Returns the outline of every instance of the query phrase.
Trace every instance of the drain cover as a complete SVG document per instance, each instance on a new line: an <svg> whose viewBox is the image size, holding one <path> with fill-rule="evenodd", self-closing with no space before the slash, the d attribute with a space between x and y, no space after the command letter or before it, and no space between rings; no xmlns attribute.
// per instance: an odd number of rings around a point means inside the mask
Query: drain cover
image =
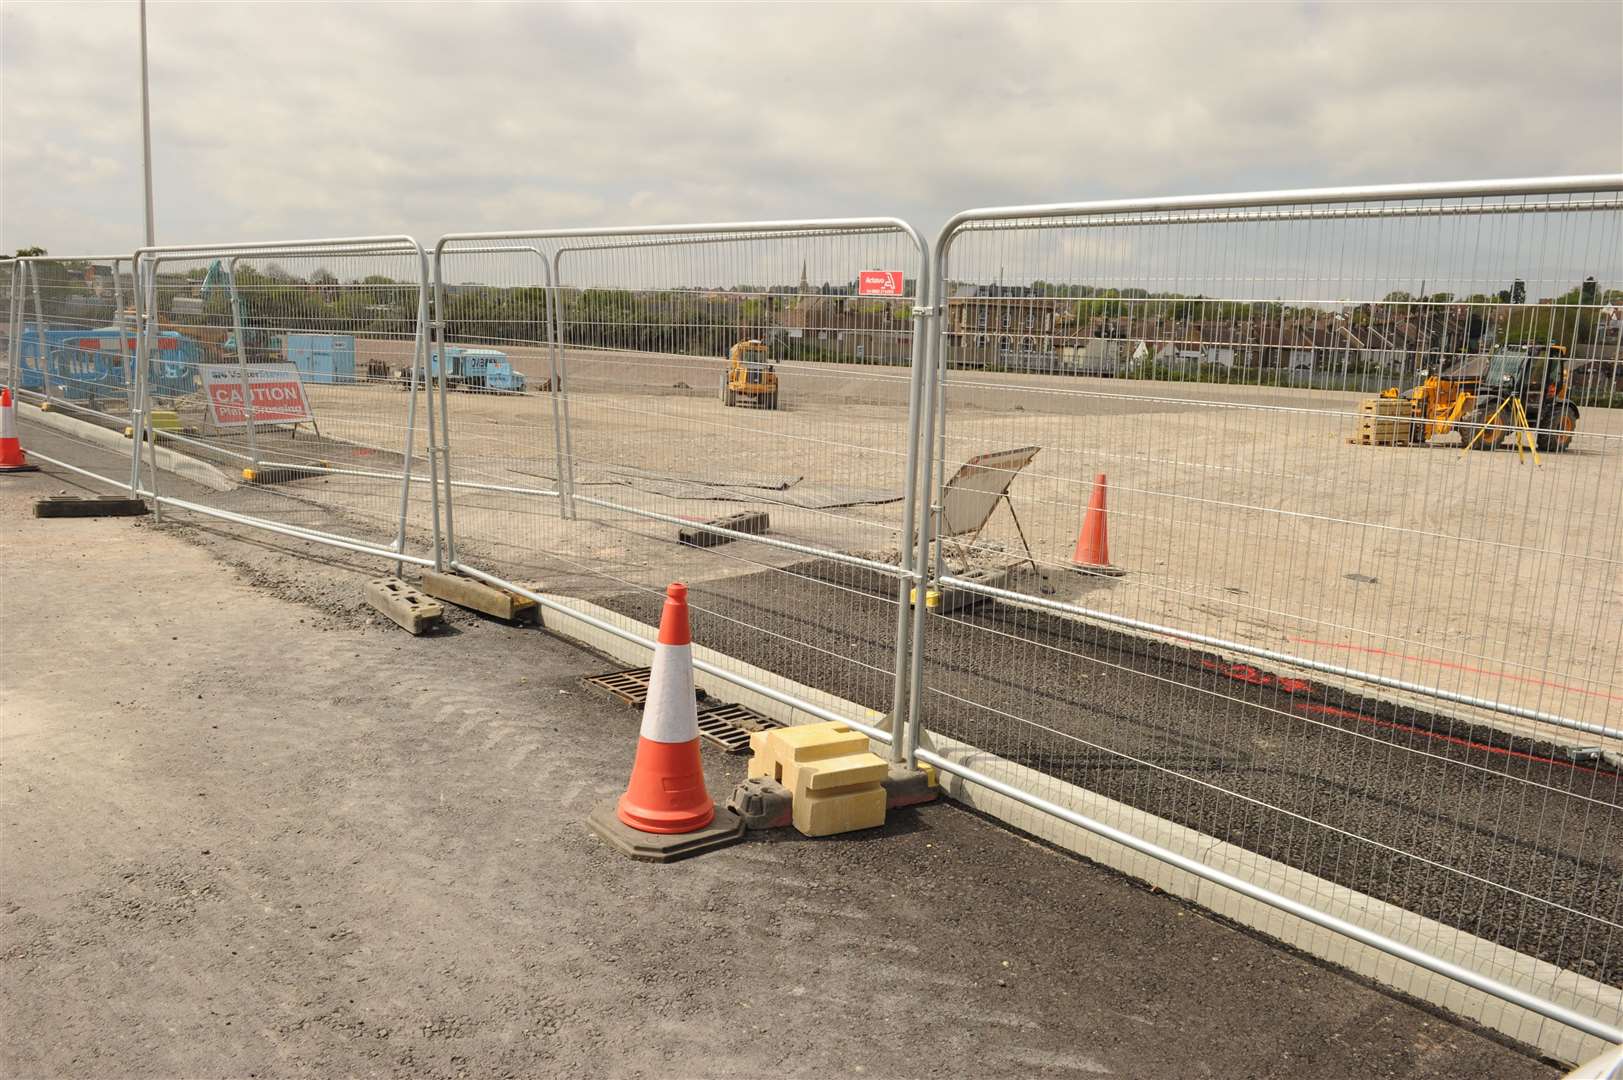
<svg viewBox="0 0 1623 1080"><path fill-rule="evenodd" d="M738 704L723 704L702 709L698 714L697 721L701 736L731 753L741 753L749 751L749 733L781 727L781 723Z"/></svg>
<svg viewBox="0 0 1623 1080"><path fill-rule="evenodd" d="M631 705L640 706L645 704L648 696L651 668L642 667L612 672L600 675L587 677L582 680L584 685L608 692Z"/></svg>
<svg viewBox="0 0 1623 1080"><path fill-rule="evenodd" d="M731 753L748 752L750 733L784 726L779 722L738 704L707 705L698 711L697 720L700 736ZM583 685L608 693L632 706L641 707L647 703L651 670L648 666L617 671L582 679ZM704 695L696 691L696 696L702 700Z"/></svg>
<svg viewBox="0 0 1623 1080"><path fill-rule="evenodd" d="M638 707L645 706L648 697L651 668L641 667L612 672L601 675L582 678L582 685L604 691L629 704ZM703 697L702 693L696 690L696 698Z"/></svg>

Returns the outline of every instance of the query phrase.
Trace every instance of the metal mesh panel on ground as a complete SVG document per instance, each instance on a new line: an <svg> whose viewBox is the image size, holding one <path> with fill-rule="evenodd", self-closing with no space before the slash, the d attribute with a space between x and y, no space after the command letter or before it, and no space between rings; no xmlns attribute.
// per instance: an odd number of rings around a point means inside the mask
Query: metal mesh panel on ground
<svg viewBox="0 0 1623 1080"><path fill-rule="evenodd" d="M143 341L148 357L145 392L149 425L160 452L157 490L219 510L370 546L431 554L435 524L425 438L416 432L428 423L427 399L421 388L417 341L424 261L415 245L378 242L369 244L290 244L279 250L165 251L143 262Z"/></svg>
<svg viewBox="0 0 1623 1080"><path fill-rule="evenodd" d="M737 659L879 711L893 706L899 551L904 547L913 297L921 250L908 229L889 223L606 234L449 241L441 257L445 351L512 365L525 383L505 390L453 382L447 423L458 557L656 623L664 585L675 579L689 583L698 640ZM548 348L547 274L552 273L557 349ZM893 271L868 283L882 295L861 295L863 272ZM705 529L718 521L731 535Z"/></svg>
<svg viewBox="0 0 1623 1080"><path fill-rule="evenodd" d="M17 259L9 305L14 323L7 342L8 377L24 400L48 402L51 407L99 424L127 425L134 379L133 285L127 257L46 258L32 257Z"/></svg>
<svg viewBox="0 0 1623 1080"><path fill-rule="evenodd" d="M1618 773L1623 627L1616 610L1623 565L1623 399L1611 393L1623 324L1623 214L1618 190L1256 205L1129 205L1035 216L969 215L944 242L941 426L932 447L937 481L978 456L1017 447L1038 448L976 535L956 528L932 549L942 596L926 624L924 726L1094 792L1444 925L1456 945L1471 935L1592 979L1600 989L1578 1006L1615 1025L1623 978L1623 796ZM1080 571L1106 552L1079 541L1102 474L1108 559L1124 576Z"/></svg>

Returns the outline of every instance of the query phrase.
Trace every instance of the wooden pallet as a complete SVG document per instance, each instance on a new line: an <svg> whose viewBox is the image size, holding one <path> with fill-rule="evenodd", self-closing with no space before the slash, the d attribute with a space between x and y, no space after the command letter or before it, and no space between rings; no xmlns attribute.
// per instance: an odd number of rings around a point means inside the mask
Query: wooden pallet
<svg viewBox="0 0 1623 1080"><path fill-rule="evenodd" d="M1348 444L1363 445L1402 446L1412 445L1410 438L1406 433L1401 436L1393 435L1380 435L1370 432L1360 432L1346 440Z"/></svg>

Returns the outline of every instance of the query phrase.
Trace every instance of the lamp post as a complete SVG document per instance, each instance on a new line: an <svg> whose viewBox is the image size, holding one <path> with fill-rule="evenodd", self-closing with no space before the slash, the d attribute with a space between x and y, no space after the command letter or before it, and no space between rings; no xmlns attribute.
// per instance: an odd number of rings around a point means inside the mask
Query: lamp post
<svg viewBox="0 0 1623 1080"><path fill-rule="evenodd" d="M150 121L148 82L147 38L146 0L139 0L141 95L145 212L145 242L147 246L155 246L155 232L152 175Z"/></svg>

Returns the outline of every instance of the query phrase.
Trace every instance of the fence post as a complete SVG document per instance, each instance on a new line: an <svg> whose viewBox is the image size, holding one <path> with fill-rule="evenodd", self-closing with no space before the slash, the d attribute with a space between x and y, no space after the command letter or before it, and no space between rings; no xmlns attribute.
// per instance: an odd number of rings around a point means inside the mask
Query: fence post
<svg viewBox="0 0 1623 1080"><path fill-rule="evenodd" d="M38 351L37 358L41 372L44 399L47 406L51 400L51 385L50 368L41 296L37 269L31 261L28 265L28 271L34 302L35 325Z"/></svg>
<svg viewBox="0 0 1623 1080"><path fill-rule="evenodd" d="M255 421L246 354L245 330L237 285L236 268L240 256L233 256L227 263L227 281L234 337L238 362L240 382L244 400L244 415L249 453L252 467L257 470L260 464L255 427Z"/></svg>
<svg viewBox="0 0 1623 1080"><path fill-rule="evenodd" d="M15 398L20 391L20 293L22 285L22 268L24 264L18 259L11 262L11 278L8 295L7 336L7 362L9 383Z"/></svg>
<svg viewBox="0 0 1623 1080"><path fill-rule="evenodd" d="M565 249L561 248L554 253L550 272L551 286L548 290L550 329L552 340L553 403L556 450L558 461L561 517L572 520L576 517L572 427L568 396L564 384L567 360L563 353L561 307L561 298L554 293L562 288L561 262Z"/></svg>

